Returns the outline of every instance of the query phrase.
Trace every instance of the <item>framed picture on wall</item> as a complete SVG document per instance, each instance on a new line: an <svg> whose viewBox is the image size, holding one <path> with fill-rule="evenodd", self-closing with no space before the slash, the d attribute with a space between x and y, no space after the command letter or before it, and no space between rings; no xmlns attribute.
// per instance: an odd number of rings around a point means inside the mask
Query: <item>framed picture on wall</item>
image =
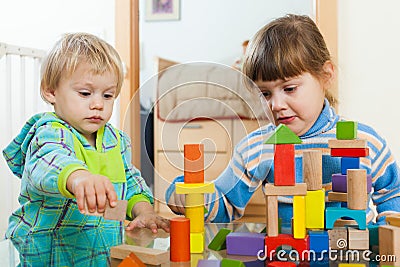
<svg viewBox="0 0 400 267"><path fill-rule="evenodd" d="M145 20L148 21L156 21L175 20L179 20L180 18L180 0L146 0L146 7Z"/></svg>

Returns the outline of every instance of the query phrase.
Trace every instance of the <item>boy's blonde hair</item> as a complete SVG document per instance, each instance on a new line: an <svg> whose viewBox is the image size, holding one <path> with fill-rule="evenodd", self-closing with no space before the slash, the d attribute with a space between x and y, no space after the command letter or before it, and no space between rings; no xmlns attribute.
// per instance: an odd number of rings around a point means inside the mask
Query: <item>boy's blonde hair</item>
<svg viewBox="0 0 400 267"><path fill-rule="evenodd" d="M102 74L108 71L114 72L117 78L117 87L116 96L118 95L121 89L124 77L122 62L117 52L113 47L103 40L91 34L85 33L72 33L66 34L53 46L43 63L41 69L41 86L40 86L42 98L47 102L48 102L44 96L44 92L47 90L54 90L57 88L62 77L69 77L75 70L78 64L82 62L88 62L92 67L92 72L95 74Z"/></svg>
<svg viewBox="0 0 400 267"><path fill-rule="evenodd" d="M243 67L243 73L253 81L261 80L264 81L274 81L282 78L282 80L300 75L305 72L309 72L314 76L320 78L324 78L324 64L332 59L323 37L313 20L307 16L289 14L283 17L274 20L259 30L249 43L245 57ZM325 90L325 95L331 104L337 103L335 99L329 90Z"/></svg>

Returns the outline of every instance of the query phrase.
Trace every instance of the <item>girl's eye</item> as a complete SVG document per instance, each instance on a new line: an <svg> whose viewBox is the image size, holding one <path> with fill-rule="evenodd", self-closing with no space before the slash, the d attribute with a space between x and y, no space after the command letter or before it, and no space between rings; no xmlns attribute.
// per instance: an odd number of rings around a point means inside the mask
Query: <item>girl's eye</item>
<svg viewBox="0 0 400 267"><path fill-rule="evenodd" d="M89 96L90 96L90 92L82 91L78 93L82 96L86 96L84 97Z"/></svg>
<svg viewBox="0 0 400 267"><path fill-rule="evenodd" d="M291 92L295 91L296 87L288 87L283 90L286 92Z"/></svg>
<svg viewBox="0 0 400 267"><path fill-rule="evenodd" d="M271 92L267 91L263 91L262 94L265 98L269 98L271 96Z"/></svg>
<svg viewBox="0 0 400 267"><path fill-rule="evenodd" d="M112 94L104 94L104 98L109 99L113 98L115 96Z"/></svg>

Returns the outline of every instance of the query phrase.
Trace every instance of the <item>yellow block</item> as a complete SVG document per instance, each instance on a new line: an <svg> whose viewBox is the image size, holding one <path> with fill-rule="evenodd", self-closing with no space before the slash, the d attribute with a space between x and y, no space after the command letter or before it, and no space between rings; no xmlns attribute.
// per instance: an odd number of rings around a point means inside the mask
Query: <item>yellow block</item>
<svg viewBox="0 0 400 267"><path fill-rule="evenodd" d="M306 215L305 209L306 207L305 196L294 196L293 199L293 227L292 225L294 239L295 238L300 239L304 239L306 235L306 220L305 213Z"/></svg>
<svg viewBox="0 0 400 267"><path fill-rule="evenodd" d="M367 265L363 264L347 263L339 263L338 267L364 267Z"/></svg>
<svg viewBox="0 0 400 267"><path fill-rule="evenodd" d="M306 228L311 229L324 229L325 209L325 189L320 189L322 190L311 191L307 191L306 197L305 198L306 206L305 210L306 214Z"/></svg>
<svg viewBox="0 0 400 267"><path fill-rule="evenodd" d="M193 253L203 253L204 249L204 232L200 232L198 233L190 233L190 252Z"/></svg>
<svg viewBox="0 0 400 267"><path fill-rule="evenodd" d="M185 207L193 207L204 206L204 194L202 193L195 193L191 194L186 194L185 199Z"/></svg>
<svg viewBox="0 0 400 267"><path fill-rule="evenodd" d="M212 193L216 190L215 189L214 183L184 183L180 182L175 184L176 188L176 193L179 194L183 194L202 193Z"/></svg>
<svg viewBox="0 0 400 267"><path fill-rule="evenodd" d="M400 214L394 214L392 215L387 215L386 218L386 222L390 225L391 225L395 226L400 227Z"/></svg>
<svg viewBox="0 0 400 267"><path fill-rule="evenodd" d="M204 232L204 207L202 206L198 206L196 207L186 207L185 210L185 217L190 219L190 232L193 233L197 233Z"/></svg>
<svg viewBox="0 0 400 267"><path fill-rule="evenodd" d="M192 254L191 252L191 256L190 265L192 267L197 267L199 261L204 259L204 257L203 253L197 253L197 254L193 252ZM170 265L171 267L174 265ZM185 264L184 266L186 266Z"/></svg>

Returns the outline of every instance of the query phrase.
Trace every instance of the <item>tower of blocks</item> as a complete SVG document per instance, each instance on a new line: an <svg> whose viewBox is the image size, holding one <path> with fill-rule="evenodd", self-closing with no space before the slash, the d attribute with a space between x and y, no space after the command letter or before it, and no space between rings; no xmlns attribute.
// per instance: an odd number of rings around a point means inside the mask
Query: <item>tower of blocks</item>
<svg viewBox="0 0 400 267"><path fill-rule="evenodd" d="M185 217L190 220L190 253L203 253L205 244L204 243L204 193L213 193L215 190L214 183L204 182L204 144L184 144L184 183L176 183L176 194L185 194Z"/></svg>

